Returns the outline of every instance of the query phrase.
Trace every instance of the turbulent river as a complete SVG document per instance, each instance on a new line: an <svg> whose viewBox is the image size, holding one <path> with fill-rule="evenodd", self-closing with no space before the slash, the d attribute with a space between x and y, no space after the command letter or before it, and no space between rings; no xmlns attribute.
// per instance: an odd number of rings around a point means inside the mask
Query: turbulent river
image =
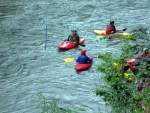
<svg viewBox="0 0 150 113"><path fill-rule="evenodd" d="M87 51L87 54L91 52L95 57L99 54L110 52L117 56L120 54L120 46L105 48L110 42L105 40L99 41L101 37L94 34L93 29L105 29L106 25L108 25L110 20L114 20L117 29L127 28L127 33L133 29L141 26L150 28L150 4L149 0L41 0L0 0L0 71L0 113L40 113L41 108L36 106L40 103L32 101L37 99L36 96L40 92L49 100L58 100L59 106L71 109L77 113L98 113L99 110L104 113L108 113L108 111L104 101L100 97L95 95L92 91L102 85L102 80L99 78L103 75L97 71L96 66L102 62L99 59L95 58L92 66L89 70L78 73L74 70L75 61L70 63L64 62L64 58L70 57L75 58L80 54L80 50L84 47ZM85 43L86 47L79 46L78 48L62 52L57 50L57 46L61 43L63 39L66 39L71 32L72 29L77 29L79 36L85 37ZM48 27L48 37L46 51L44 47L45 45L46 24Z"/></svg>

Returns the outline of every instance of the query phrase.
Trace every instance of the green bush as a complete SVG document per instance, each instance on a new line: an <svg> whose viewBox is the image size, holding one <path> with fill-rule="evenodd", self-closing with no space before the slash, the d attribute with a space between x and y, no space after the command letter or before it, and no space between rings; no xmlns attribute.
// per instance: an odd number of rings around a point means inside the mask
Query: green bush
<svg viewBox="0 0 150 113"><path fill-rule="evenodd" d="M135 82L143 76L143 74L150 74L150 70L146 68L149 64L142 62L140 65L139 72L137 75L133 75L132 71L128 70L129 71L125 72L123 67L127 66L126 65L126 60L133 58L138 54L142 52L143 48L149 48L149 43L150 41L148 37L146 32L147 28L140 28L136 30L133 30L131 33L130 38L123 37L118 41L109 45L109 46L113 46L120 43L123 45L122 48L122 53L120 57L116 58L111 54L113 53L106 53L97 57L104 61L98 66L97 67L100 72L104 74L103 78L105 83L105 85L100 87L100 88L95 90L96 95L100 95L104 100L112 109L112 113L143 113L147 110L142 109L141 105L143 101L146 105L150 105L150 90L149 85L146 90L142 93L138 91ZM106 38L107 37L103 38L106 39Z"/></svg>
<svg viewBox="0 0 150 113"><path fill-rule="evenodd" d="M58 106L58 102L55 100L47 101L49 100L44 97L46 96L43 96L42 92L39 92L37 96L38 96L39 105L41 108L41 113L75 113L70 109L66 109Z"/></svg>

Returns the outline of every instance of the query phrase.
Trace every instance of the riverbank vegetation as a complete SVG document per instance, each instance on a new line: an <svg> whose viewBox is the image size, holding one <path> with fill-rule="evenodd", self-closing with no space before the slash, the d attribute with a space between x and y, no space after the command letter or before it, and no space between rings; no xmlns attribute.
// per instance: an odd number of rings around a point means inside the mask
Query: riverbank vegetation
<svg viewBox="0 0 150 113"><path fill-rule="evenodd" d="M117 58L111 53L106 53L98 56L98 58L104 61L97 67L100 72L104 74L103 78L106 85L102 86L94 91L97 94L95 95L99 95L104 98L103 99L112 109L111 113L149 113L150 111L150 79L149 81L150 73L150 56L146 61L141 61L139 66L138 69L138 73L134 74L133 73L130 69L125 69L127 66L126 61L133 58L137 57L142 52L144 48L150 48L150 39L147 34L147 29L145 28L138 28L140 29L133 30L131 33L131 38L122 37L122 39L116 42L109 45L110 46L114 46L121 43L123 45L121 51L122 51L121 55Z"/></svg>
<svg viewBox="0 0 150 113"><path fill-rule="evenodd" d="M73 110L61 107L57 104L60 103L56 100L49 100L41 93L43 92L38 92L37 97L37 98L36 102L40 104L36 107L41 108L41 113L74 113Z"/></svg>

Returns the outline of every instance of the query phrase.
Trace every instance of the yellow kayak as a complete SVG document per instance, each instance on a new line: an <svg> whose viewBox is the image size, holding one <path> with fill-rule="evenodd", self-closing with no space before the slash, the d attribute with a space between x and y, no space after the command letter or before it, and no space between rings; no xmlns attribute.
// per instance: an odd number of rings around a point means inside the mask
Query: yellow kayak
<svg viewBox="0 0 150 113"><path fill-rule="evenodd" d="M108 35L106 35L106 33L105 30L94 30L94 33L98 35L101 35L101 36L108 36ZM130 34L126 32L118 32L118 33L115 33L116 36L116 38L121 38L122 36L129 36ZM111 35L112 35L112 34ZM114 35L114 34L113 34ZM109 36L110 36L110 35Z"/></svg>

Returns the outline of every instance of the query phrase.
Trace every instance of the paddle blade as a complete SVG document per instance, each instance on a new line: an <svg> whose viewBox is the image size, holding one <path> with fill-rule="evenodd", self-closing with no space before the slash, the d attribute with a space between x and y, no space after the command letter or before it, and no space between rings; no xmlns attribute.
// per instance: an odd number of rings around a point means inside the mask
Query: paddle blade
<svg viewBox="0 0 150 113"><path fill-rule="evenodd" d="M84 44L80 44L80 46L85 47L85 45Z"/></svg>
<svg viewBox="0 0 150 113"><path fill-rule="evenodd" d="M67 62L72 62L76 59L74 58L65 58L64 61Z"/></svg>
<svg viewBox="0 0 150 113"><path fill-rule="evenodd" d="M126 31L127 28L124 28L123 31Z"/></svg>
<svg viewBox="0 0 150 113"><path fill-rule="evenodd" d="M75 44L77 45L81 45L79 46L85 47L85 45L83 44Z"/></svg>

